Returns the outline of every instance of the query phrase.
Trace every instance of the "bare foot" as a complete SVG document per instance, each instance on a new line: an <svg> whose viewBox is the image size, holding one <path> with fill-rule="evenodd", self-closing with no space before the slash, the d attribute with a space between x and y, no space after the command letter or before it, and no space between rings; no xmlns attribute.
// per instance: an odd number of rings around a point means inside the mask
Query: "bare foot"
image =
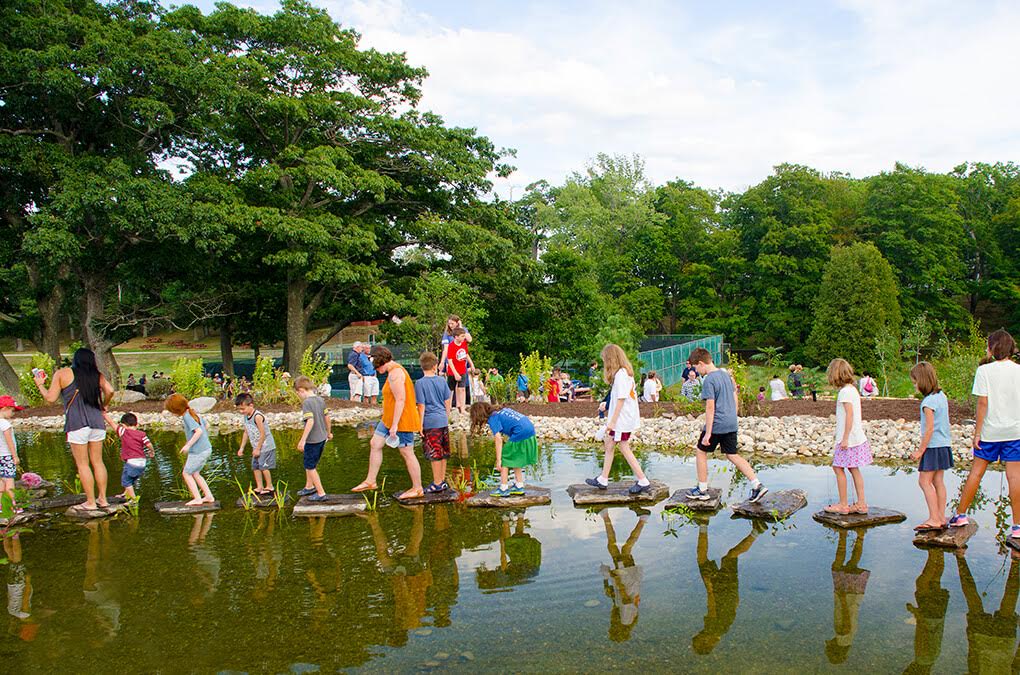
<svg viewBox="0 0 1020 675"><path fill-rule="evenodd" d="M201 499L202 503L206 503L210 504L215 502L216 501L214 497L207 497L202 500Z"/></svg>
<svg viewBox="0 0 1020 675"><path fill-rule="evenodd" d="M200 506L205 502L201 499L193 499L185 503L185 506Z"/></svg>

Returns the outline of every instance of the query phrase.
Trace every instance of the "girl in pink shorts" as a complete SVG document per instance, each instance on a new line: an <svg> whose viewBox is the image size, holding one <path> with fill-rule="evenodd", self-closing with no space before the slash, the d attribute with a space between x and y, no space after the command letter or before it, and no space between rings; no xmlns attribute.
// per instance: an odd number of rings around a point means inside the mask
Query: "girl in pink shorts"
<svg viewBox="0 0 1020 675"><path fill-rule="evenodd" d="M855 385L855 376L851 365L844 359L838 358L831 361L827 370L828 383L838 389L836 412L835 446L832 466L836 476L839 502L826 506L824 510L831 513L852 513L867 514L868 508L864 493L864 483L860 468L872 464L872 453L863 429L861 413L861 397ZM852 506L848 502L847 469L853 480L857 501Z"/></svg>

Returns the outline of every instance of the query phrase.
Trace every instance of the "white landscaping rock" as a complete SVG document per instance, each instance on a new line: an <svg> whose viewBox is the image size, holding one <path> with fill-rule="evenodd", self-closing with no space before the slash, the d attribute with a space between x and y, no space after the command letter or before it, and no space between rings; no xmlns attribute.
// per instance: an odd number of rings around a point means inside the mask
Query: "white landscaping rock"
<svg viewBox="0 0 1020 675"><path fill-rule="evenodd" d="M115 391L112 400L112 404L127 404L134 403L146 400L146 395L133 390L124 389Z"/></svg>
<svg viewBox="0 0 1020 675"><path fill-rule="evenodd" d="M218 401L213 397L199 397L189 401L189 406L195 411L200 414L205 414L211 412L211 411Z"/></svg>

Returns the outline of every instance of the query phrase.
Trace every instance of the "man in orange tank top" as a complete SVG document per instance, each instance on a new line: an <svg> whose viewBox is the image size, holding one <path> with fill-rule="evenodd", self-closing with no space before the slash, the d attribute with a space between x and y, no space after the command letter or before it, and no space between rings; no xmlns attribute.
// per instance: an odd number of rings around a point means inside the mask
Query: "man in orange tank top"
<svg viewBox="0 0 1020 675"><path fill-rule="evenodd" d="M420 465L414 453L414 437L421 429L413 383L407 371L398 363L394 361L392 353L385 347L377 345L372 348L371 357L377 373L386 375L386 382L382 389L383 401L383 413L370 442L370 452L368 473L365 480L353 488L351 492L362 492L377 489L377 477L382 461L383 445L398 447L406 465L413 486L399 496L400 500L424 496L421 480Z"/></svg>

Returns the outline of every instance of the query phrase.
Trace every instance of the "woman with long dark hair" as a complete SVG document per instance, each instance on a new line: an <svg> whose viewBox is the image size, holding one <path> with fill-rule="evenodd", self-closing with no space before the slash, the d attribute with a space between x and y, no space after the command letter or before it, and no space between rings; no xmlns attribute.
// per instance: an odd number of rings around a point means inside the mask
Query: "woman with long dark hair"
<svg viewBox="0 0 1020 675"><path fill-rule="evenodd" d="M36 372L35 381L40 393L47 402L52 403L63 400L66 434L86 499L84 503L73 508L83 511L95 510L108 506L106 494L107 484L107 473L102 456L102 448L106 433L106 424L102 413L113 394L113 388L98 369L94 352L82 347L74 353L71 366L58 369L54 374L48 388L44 385L48 376L41 370Z"/></svg>

